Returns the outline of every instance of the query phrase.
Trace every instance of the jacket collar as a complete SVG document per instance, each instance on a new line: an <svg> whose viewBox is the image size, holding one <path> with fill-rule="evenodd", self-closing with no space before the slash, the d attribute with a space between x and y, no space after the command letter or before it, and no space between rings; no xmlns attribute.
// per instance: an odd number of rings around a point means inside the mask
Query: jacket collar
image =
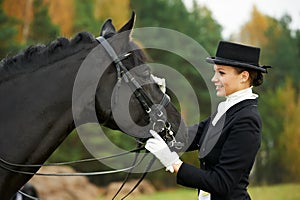
<svg viewBox="0 0 300 200"><path fill-rule="evenodd" d="M227 110L226 115L230 116L232 115L243 108L249 106L257 106L258 104L258 100L256 99L247 99L245 100L244 100L236 104Z"/></svg>

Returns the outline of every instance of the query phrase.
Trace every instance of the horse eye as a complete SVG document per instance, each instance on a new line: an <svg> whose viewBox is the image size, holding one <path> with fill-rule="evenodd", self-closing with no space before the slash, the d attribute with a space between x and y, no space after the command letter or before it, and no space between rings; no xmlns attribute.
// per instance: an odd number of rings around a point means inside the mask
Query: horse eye
<svg viewBox="0 0 300 200"><path fill-rule="evenodd" d="M126 58L130 56L131 54L131 52L127 53L123 56Z"/></svg>
<svg viewBox="0 0 300 200"><path fill-rule="evenodd" d="M123 60L128 58L131 54L131 52L127 53L126 53L120 56L120 60Z"/></svg>

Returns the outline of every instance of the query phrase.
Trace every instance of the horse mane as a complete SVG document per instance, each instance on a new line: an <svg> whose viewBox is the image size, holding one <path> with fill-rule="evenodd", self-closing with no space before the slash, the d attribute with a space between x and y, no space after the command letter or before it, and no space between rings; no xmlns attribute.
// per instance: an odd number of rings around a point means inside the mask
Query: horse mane
<svg viewBox="0 0 300 200"><path fill-rule="evenodd" d="M12 57L5 58L0 61L0 83L13 76L34 71L38 69L49 65L57 61L74 54L82 49L85 44L87 45L92 43L96 41L93 35L87 32L79 32L75 37L70 40L64 37L58 38L47 45L41 44L36 45L32 45L27 48L16 55ZM135 63L142 62L149 60L149 55L142 49L142 44L136 41L131 40L130 45L135 49L134 53Z"/></svg>
<svg viewBox="0 0 300 200"><path fill-rule="evenodd" d="M87 32L80 32L75 37L70 40L64 37L58 38L47 45L42 44L34 45L29 46L28 48L18 54L14 56L9 58L5 58L0 61L0 81L9 76L27 72L29 71L33 71L43 66L46 66L63 58L73 54L79 51L82 47L83 44L89 44L94 42L95 40L94 36ZM81 43L82 45L77 45Z"/></svg>

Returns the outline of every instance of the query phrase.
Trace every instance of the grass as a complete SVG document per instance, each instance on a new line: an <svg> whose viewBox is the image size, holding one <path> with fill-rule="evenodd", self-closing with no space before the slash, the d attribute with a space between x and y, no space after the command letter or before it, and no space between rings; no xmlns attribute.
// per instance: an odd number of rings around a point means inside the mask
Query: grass
<svg viewBox="0 0 300 200"><path fill-rule="evenodd" d="M253 187L249 187L249 192L253 200L299 200L300 198L300 184L282 184L278 185ZM176 200L196 200L197 198L197 191L192 189L184 189L180 188L178 189L170 190L159 192L149 195L145 195L139 196L132 198L132 199L139 200L169 200L167 199ZM129 196L128 200L129 199L131 199Z"/></svg>
<svg viewBox="0 0 300 200"><path fill-rule="evenodd" d="M249 189L249 193L250 193L253 200L299 200L300 198L300 184L279 184L281 185L265 186L257 187L253 187Z"/></svg>

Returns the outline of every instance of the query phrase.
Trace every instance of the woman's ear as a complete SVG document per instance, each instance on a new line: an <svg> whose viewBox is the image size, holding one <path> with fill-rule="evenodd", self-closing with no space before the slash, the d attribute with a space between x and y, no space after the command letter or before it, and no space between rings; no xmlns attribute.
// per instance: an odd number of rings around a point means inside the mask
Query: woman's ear
<svg viewBox="0 0 300 200"><path fill-rule="evenodd" d="M241 79L241 83L245 83L250 81L250 75L248 71L244 71L240 74L241 76L240 75Z"/></svg>

